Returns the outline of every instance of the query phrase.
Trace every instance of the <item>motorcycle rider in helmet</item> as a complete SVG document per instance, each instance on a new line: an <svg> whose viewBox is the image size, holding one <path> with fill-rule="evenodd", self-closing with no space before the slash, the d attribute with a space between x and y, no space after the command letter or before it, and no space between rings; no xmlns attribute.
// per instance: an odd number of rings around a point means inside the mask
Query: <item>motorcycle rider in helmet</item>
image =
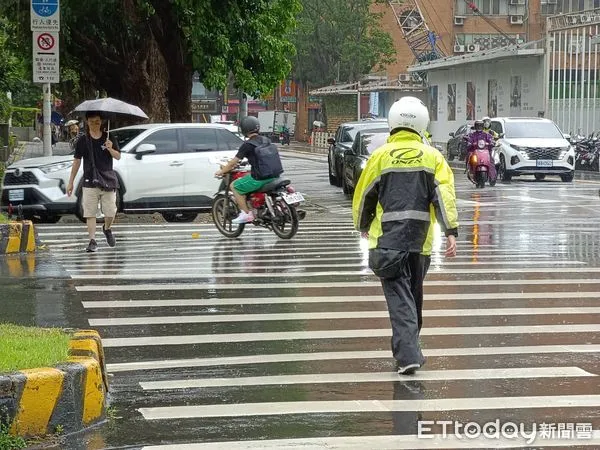
<svg viewBox="0 0 600 450"><path fill-rule="evenodd" d="M487 116L482 119L484 126L483 131L484 131L489 134L496 140L500 137L499 136L495 131L491 129L491 119Z"/></svg>
<svg viewBox="0 0 600 450"><path fill-rule="evenodd" d="M255 175L257 169L259 156L255 149L262 143L270 144L270 140L259 135L260 128L260 124L257 118L252 116L247 116L240 121L240 131L247 139L240 147L235 157L215 173L215 177L220 177L237 167L240 162L246 157L252 169L251 173L241 178L235 180L230 184L230 189L233 194L238 206L241 211L237 218L233 219L232 223L236 224L249 223L253 222L255 218L247 203L247 195L257 191L267 184L278 178L278 176L262 179L258 179ZM270 156L276 158L275 164L281 167L281 163L278 154Z"/></svg>
<svg viewBox="0 0 600 450"><path fill-rule="evenodd" d="M422 101L414 97L404 97L392 105L388 115L390 134L387 143L372 153L358 181L353 199L353 218L355 228L368 238L369 252L369 267L380 278L387 303L392 327L392 352L396 361L398 374L411 375L425 363L419 342L419 336L422 325L423 282L428 270L437 221L447 237L446 246L446 257L456 256L456 240L458 225L453 172L441 153L436 149L423 143L422 131L427 129L429 122L429 112Z"/></svg>
<svg viewBox="0 0 600 450"><path fill-rule="evenodd" d="M491 134L485 131L484 121L480 120L476 120L472 129L473 131L468 136L468 142L467 146L468 150L466 160L466 170L468 170L470 157L475 150L479 140L484 140L487 144L488 149L490 156L490 160L492 163L490 169L490 177L495 180L496 172L495 166L493 163L494 160L493 155L494 140Z"/></svg>

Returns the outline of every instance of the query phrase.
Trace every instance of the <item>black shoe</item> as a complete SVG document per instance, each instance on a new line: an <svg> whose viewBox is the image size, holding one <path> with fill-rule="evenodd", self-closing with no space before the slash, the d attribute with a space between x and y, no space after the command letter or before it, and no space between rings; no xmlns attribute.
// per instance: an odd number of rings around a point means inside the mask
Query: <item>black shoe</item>
<svg viewBox="0 0 600 450"><path fill-rule="evenodd" d="M422 366L419 364L415 363L413 364L409 364L405 366L399 366L397 367L399 376L400 375L412 375Z"/></svg>
<svg viewBox="0 0 600 450"><path fill-rule="evenodd" d="M106 240L109 246L111 247L115 247L116 245L116 240L113 234L111 229L106 230L104 224L103 227L103 232L106 238Z"/></svg>
<svg viewBox="0 0 600 450"><path fill-rule="evenodd" d="M90 253L92 252L96 252L98 248L96 242L93 238L89 243L86 249L86 252Z"/></svg>

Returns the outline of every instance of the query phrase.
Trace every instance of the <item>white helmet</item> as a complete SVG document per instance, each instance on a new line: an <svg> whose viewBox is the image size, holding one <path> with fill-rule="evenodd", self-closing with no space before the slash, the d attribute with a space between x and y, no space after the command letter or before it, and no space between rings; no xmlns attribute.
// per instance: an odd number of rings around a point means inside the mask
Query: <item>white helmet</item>
<svg viewBox="0 0 600 450"><path fill-rule="evenodd" d="M422 101L414 97L403 97L394 103L391 107L388 114L388 121L390 132L398 128L406 128L420 134L428 128L430 120L428 109Z"/></svg>

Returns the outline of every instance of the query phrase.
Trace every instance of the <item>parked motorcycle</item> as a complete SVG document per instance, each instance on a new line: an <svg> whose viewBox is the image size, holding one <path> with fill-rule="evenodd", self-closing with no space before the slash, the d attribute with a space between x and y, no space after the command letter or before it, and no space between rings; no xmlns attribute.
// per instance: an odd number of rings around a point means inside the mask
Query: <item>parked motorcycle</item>
<svg viewBox="0 0 600 450"><path fill-rule="evenodd" d="M484 188L487 181L491 187L495 186L497 179L497 165L500 162L494 160L490 153L493 147L493 139L488 135L484 136L485 133L472 133L469 137L468 147L467 176L470 181L478 188Z"/></svg>
<svg viewBox="0 0 600 450"><path fill-rule="evenodd" d="M306 212L299 209L300 203L305 201L303 194L296 192L287 179L279 178L266 185L260 190L247 196L248 205L254 210L254 218L253 225L269 229L282 239L291 239L298 231L299 221L305 218ZM218 192L214 197L211 212L214 224L221 234L229 238L239 237L247 224L233 224L232 220L239 216L240 210L229 188L233 181L246 175L251 171L248 163L243 161L235 169L224 175ZM228 160L220 160L216 163L222 166L227 164Z"/></svg>

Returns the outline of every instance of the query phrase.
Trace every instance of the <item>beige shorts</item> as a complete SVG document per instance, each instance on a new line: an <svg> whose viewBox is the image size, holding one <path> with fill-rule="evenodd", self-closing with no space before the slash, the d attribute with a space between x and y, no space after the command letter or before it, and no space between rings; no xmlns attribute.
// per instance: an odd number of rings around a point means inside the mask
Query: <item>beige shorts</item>
<svg viewBox="0 0 600 450"><path fill-rule="evenodd" d="M84 187L83 190L82 202L84 218L91 218L97 216L98 209L98 205L100 202L102 211L105 217L114 218L117 212L116 199L116 191L108 192L109 191L104 191L98 188L88 188Z"/></svg>

